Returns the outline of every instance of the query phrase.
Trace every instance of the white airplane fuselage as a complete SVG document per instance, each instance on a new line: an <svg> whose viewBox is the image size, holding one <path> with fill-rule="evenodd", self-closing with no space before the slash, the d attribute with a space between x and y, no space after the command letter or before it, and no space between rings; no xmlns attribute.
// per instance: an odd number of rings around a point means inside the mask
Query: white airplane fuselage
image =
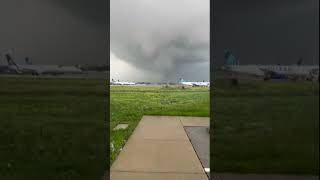
<svg viewBox="0 0 320 180"><path fill-rule="evenodd" d="M18 64L15 62L11 52L7 52L9 53L2 54L1 58L2 58L6 59L8 67L10 70L19 74L31 74L35 75L46 74L51 74L55 75L60 74L76 74L83 73L81 69L75 66L71 66L53 65L43 65L23 64ZM30 63L29 61L28 59L28 63Z"/></svg>
<svg viewBox="0 0 320 180"><path fill-rule="evenodd" d="M125 82L117 81L113 81L112 80L111 85L134 85L137 83L131 82Z"/></svg>
<svg viewBox="0 0 320 180"><path fill-rule="evenodd" d="M188 86L210 86L210 82L180 82L180 84Z"/></svg>
<svg viewBox="0 0 320 180"><path fill-rule="evenodd" d="M310 66L294 65L286 65L288 66L280 65L227 65L222 68L222 69L228 71L237 73L241 73L258 76L263 76L268 72L272 72L275 74L286 76L312 77L319 76L319 66L309 65Z"/></svg>
<svg viewBox="0 0 320 180"><path fill-rule="evenodd" d="M50 65L10 65L11 68L14 69L19 73L25 74L28 73L40 75L38 74L63 74L67 73L72 74L82 73L82 70L74 66L68 66Z"/></svg>
<svg viewBox="0 0 320 180"><path fill-rule="evenodd" d="M310 80L319 77L319 65L303 65L301 64L303 60L300 56L298 63L297 61L297 64L291 65L251 65L253 64L245 65L239 65L239 60L234 56L230 50L226 49L225 48L224 53L225 63L226 65L222 67L222 70L236 74L238 73L243 74L258 76L263 76L265 80L270 79L303 79Z"/></svg>

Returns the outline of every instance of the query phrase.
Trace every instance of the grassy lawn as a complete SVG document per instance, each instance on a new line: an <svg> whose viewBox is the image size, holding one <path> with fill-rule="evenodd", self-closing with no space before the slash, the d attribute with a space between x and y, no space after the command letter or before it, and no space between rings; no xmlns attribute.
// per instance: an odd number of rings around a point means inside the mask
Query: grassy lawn
<svg viewBox="0 0 320 180"><path fill-rule="evenodd" d="M0 149L0 179L11 180L31 179L62 180L77 179L84 180L101 178L106 168L108 160L105 154L105 136L106 128L104 125L106 102L105 89L104 82L100 80L95 80L39 78L25 78L1 77L0 80Z"/></svg>
<svg viewBox="0 0 320 180"><path fill-rule="evenodd" d="M143 115L161 115L184 116L196 116L209 117L209 89L205 87L189 88L182 89L181 87L173 86L166 88L162 86L112 86L110 94L111 98L111 121L110 128L111 126L110 134L111 132L110 142L114 145L114 149L111 153L111 163L113 162L128 138L131 134L141 119ZM118 123L128 123L129 125L128 129L117 131L111 131Z"/></svg>
<svg viewBox="0 0 320 180"><path fill-rule="evenodd" d="M214 116L212 143L211 167L216 171L224 172L277 173L310 174L319 174L319 85L308 82L257 82L253 83L246 82L240 83L239 87L231 87L224 81L216 81L214 89Z"/></svg>
<svg viewBox="0 0 320 180"><path fill-rule="evenodd" d="M88 179L98 179L102 173L106 170L108 162L105 143L106 129L104 122L106 111L106 82L99 80L39 78L8 78L0 77L0 98L0 179L16 180L40 177L47 180ZM214 133L211 144L211 159L212 167L215 171L242 172L318 174L319 160L319 121L315 121L319 116L319 85L314 86L308 82L288 82L284 83L274 82L240 82L239 87L232 87L225 81L215 81L213 90L215 110L212 112L214 121L212 126ZM110 140L114 147L110 153L112 163L133 131L143 115L209 116L209 89L200 87L190 88L154 86L112 86L110 94ZM127 130L111 131L119 123L129 123Z"/></svg>

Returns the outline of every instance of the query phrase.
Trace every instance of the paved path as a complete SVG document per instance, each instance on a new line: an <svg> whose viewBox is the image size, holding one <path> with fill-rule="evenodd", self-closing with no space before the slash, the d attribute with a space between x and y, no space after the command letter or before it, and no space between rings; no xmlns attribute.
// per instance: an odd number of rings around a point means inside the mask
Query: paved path
<svg viewBox="0 0 320 180"><path fill-rule="evenodd" d="M202 147L205 143L201 141L197 141L193 147L189 140L193 141L197 139L206 139L202 132L202 128L188 128L191 127L209 127L209 118L170 116L144 116L127 142L117 159L112 166L110 176L111 180L198 180L208 180L199 158L205 162L203 166L209 166L205 155L209 152L202 151L197 155L194 149L203 149ZM303 176L281 175L244 174L224 173L213 173L211 180L317 180L320 176ZM196 132L197 136L191 136Z"/></svg>
<svg viewBox="0 0 320 180"><path fill-rule="evenodd" d="M207 176L184 129L184 126L209 126L209 118L188 117L168 116L144 116L134 131L116 160L112 165L110 174L111 180L182 180L208 180Z"/></svg>
<svg viewBox="0 0 320 180"><path fill-rule="evenodd" d="M205 170L210 170L210 136L208 132L208 128L210 127L202 126L196 126L188 127L184 126L185 130L194 149L195 150L198 157L199 158L202 165ZM210 179L210 172L207 172L207 175Z"/></svg>

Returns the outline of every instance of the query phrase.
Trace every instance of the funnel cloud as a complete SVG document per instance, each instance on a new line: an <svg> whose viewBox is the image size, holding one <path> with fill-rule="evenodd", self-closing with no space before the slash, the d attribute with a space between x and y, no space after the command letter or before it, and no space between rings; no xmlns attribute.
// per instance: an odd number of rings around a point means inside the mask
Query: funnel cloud
<svg viewBox="0 0 320 180"><path fill-rule="evenodd" d="M110 5L110 58L111 78L123 80L142 81L177 81L179 77L190 80L209 80L209 0L195 1L197 0L137 0L133 1L123 0L111 0Z"/></svg>

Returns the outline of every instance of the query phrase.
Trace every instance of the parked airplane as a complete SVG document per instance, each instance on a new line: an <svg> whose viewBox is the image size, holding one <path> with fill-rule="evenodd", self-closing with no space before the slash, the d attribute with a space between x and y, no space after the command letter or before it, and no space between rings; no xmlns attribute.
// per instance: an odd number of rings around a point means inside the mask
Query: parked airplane
<svg viewBox="0 0 320 180"><path fill-rule="evenodd" d="M179 83L183 85L190 86L194 86L192 87L197 86L210 86L210 82L203 81L201 82L188 82L183 80L185 79L180 78Z"/></svg>
<svg viewBox="0 0 320 180"><path fill-rule="evenodd" d="M222 71L223 70L237 74L246 74L264 78L264 80L275 79L290 79L295 80L299 79L312 80L316 78L320 79L319 78L319 66L315 65L302 65L302 60L304 59L300 58L296 65L240 65L238 59L237 61L235 57L229 50L225 50L224 55L226 65L222 67Z"/></svg>
<svg viewBox="0 0 320 180"><path fill-rule="evenodd" d="M26 64L16 64L13 59L11 55L8 53L4 55L6 59L8 64L8 68L13 71L14 71L19 74L30 74L34 75L47 74L55 75L62 74L80 74L84 72L80 69L74 66L51 65L34 65L28 60L30 59L26 59Z"/></svg>
<svg viewBox="0 0 320 180"><path fill-rule="evenodd" d="M135 85L137 84L133 82L129 82L123 81L125 82L121 81L117 80L119 81L115 81L113 78L112 81L109 83L112 85Z"/></svg>
<svg viewBox="0 0 320 180"><path fill-rule="evenodd" d="M4 51L7 51L7 49L0 49L0 74L5 74L9 72L10 72L10 70L7 64L6 62L5 64L5 62L2 55Z"/></svg>

